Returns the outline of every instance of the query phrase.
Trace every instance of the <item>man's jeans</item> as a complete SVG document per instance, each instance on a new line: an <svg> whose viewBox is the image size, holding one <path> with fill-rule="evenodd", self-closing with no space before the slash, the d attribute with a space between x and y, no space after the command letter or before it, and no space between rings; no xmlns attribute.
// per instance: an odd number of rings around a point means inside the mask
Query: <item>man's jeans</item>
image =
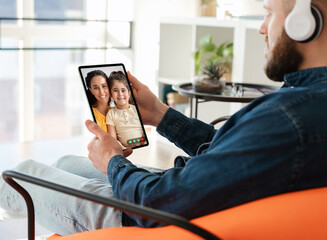
<svg viewBox="0 0 327 240"><path fill-rule="evenodd" d="M51 190L50 190L24 182L20 181L18 182L25 187L30 194L35 205L35 211L36 221L42 226L52 231L61 235L66 235L78 232L102 228L115 227L121 226L121 220L120 211L108 207ZM105 197L113 198L112 188L108 181L107 176L93 167L92 163L86 157L66 156L57 161L52 167L42 164L32 160L25 161L18 165L15 169L22 172L53 182ZM25 202L19 194L1 178L0 181L0 210L7 210L9 217L25 217L27 212Z"/></svg>

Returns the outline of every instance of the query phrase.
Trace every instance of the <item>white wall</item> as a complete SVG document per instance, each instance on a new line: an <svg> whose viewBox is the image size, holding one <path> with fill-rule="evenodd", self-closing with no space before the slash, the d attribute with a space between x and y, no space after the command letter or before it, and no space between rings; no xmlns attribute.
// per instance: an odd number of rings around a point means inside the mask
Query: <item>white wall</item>
<svg viewBox="0 0 327 240"><path fill-rule="evenodd" d="M133 47L135 56L134 61L134 73L141 81L149 86L154 93L157 93L156 77L158 66L158 57L159 47L158 43L159 39L159 22L162 17L190 17L195 16L196 12L195 5L195 0L135 0L135 23L133 37Z"/></svg>
<svg viewBox="0 0 327 240"><path fill-rule="evenodd" d="M134 0L134 6L135 10L134 15L135 26L134 24L133 41L132 46L134 50L134 67L133 72L141 81L149 86L155 94L158 92L157 85L157 79L159 44L159 23L161 18L166 17L192 17L197 16L198 12L199 12L197 8L199 0ZM263 15L264 13L262 0L222 0L234 5L234 13L250 15ZM235 4L239 6L235 8Z"/></svg>
<svg viewBox="0 0 327 240"><path fill-rule="evenodd" d="M264 15L265 11L263 7L263 0L218 0L219 3L234 16L253 16Z"/></svg>

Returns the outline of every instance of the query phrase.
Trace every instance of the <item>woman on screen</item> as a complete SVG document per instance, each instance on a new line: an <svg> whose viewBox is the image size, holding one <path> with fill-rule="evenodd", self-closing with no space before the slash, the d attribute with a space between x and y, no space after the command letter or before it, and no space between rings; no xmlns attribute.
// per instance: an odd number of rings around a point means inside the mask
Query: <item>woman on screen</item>
<svg viewBox="0 0 327 240"><path fill-rule="evenodd" d="M132 103L131 93L128 84L126 77L122 71L115 71L110 74L109 79L109 85L111 96L115 103L115 107L110 109L107 114L106 119L107 126L108 130L113 137L119 140L122 145L126 147L132 147L141 145L145 143L145 140L142 127L137 113L136 107Z"/></svg>
<svg viewBox="0 0 327 240"><path fill-rule="evenodd" d="M103 71L99 70L95 70L88 73L85 79L87 87L88 88L87 93L88 99L92 108L97 124L106 132L108 132L106 122L106 116L110 108L110 93L108 85L108 77Z"/></svg>

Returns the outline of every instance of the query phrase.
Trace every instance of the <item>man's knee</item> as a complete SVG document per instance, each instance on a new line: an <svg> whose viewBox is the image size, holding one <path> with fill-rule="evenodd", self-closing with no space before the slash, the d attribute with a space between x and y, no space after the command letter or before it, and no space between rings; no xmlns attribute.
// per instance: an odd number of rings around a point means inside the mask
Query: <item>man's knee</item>
<svg viewBox="0 0 327 240"><path fill-rule="evenodd" d="M82 163L80 162L87 160L87 158L79 156L73 155L65 155L57 160L52 166L53 167L63 170L70 171L71 168L74 168L80 164Z"/></svg>
<svg viewBox="0 0 327 240"><path fill-rule="evenodd" d="M69 166L74 163L75 156L71 155L66 155L60 158L52 164L53 167L64 170Z"/></svg>
<svg viewBox="0 0 327 240"><path fill-rule="evenodd" d="M26 160L18 164L15 168L16 170L24 172L28 172L29 169L33 167L32 166L36 164L37 162L35 160L29 159L31 160Z"/></svg>

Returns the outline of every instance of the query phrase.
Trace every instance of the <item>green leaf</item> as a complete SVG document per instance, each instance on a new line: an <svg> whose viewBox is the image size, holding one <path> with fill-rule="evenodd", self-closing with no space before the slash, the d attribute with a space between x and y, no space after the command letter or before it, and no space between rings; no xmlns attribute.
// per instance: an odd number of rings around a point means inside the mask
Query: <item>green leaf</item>
<svg viewBox="0 0 327 240"><path fill-rule="evenodd" d="M194 55L194 60L195 62L199 62L200 58L200 52L198 51L196 51Z"/></svg>
<svg viewBox="0 0 327 240"><path fill-rule="evenodd" d="M200 74L200 65L196 65L195 68L195 74L198 75Z"/></svg>
<svg viewBox="0 0 327 240"><path fill-rule="evenodd" d="M216 0L201 0L201 5L216 4L218 5Z"/></svg>
<svg viewBox="0 0 327 240"><path fill-rule="evenodd" d="M223 44L219 45L216 52L217 56L221 56L220 57L224 56L224 51L226 43L221 43Z"/></svg>
<svg viewBox="0 0 327 240"><path fill-rule="evenodd" d="M225 56L231 56L232 58L233 54L233 43L229 43L228 45L227 43L224 53Z"/></svg>
<svg viewBox="0 0 327 240"><path fill-rule="evenodd" d="M204 48L204 46L208 44L212 44L212 36L209 34L207 34L200 38L199 43L200 48Z"/></svg>
<svg viewBox="0 0 327 240"><path fill-rule="evenodd" d="M214 63L219 61L219 60L218 56L214 55L212 55L209 60L209 62L210 62Z"/></svg>
<svg viewBox="0 0 327 240"><path fill-rule="evenodd" d="M230 43L226 45L226 48L232 49L233 47L233 43Z"/></svg>
<svg viewBox="0 0 327 240"><path fill-rule="evenodd" d="M228 49L224 49L223 52L223 56L226 57L230 55L230 50Z"/></svg>
<svg viewBox="0 0 327 240"><path fill-rule="evenodd" d="M211 52L215 51L216 46L214 44L210 43L209 43L203 46L204 53L205 52Z"/></svg>

